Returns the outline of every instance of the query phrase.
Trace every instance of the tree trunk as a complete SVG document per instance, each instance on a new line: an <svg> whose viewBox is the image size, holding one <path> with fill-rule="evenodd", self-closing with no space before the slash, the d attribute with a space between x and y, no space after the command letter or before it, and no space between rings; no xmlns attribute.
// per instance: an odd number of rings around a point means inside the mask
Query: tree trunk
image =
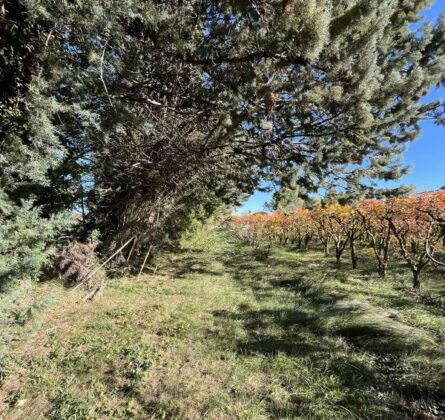
<svg viewBox="0 0 445 420"><path fill-rule="evenodd" d="M382 278L386 277L386 275L387 263L385 262L379 261L378 269L379 275Z"/></svg>
<svg viewBox="0 0 445 420"><path fill-rule="evenodd" d="M350 251L352 266L353 269L356 269L358 264L357 265L358 261L357 254L356 255L355 241L353 237L351 237L350 240Z"/></svg>
<svg viewBox="0 0 445 420"><path fill-rule="evenodd" d="M420 282L420 272L416 270L414 271L413 272L413 287L415 290L419 290L420 288L421 283Z"/></svg>
<svg viewBox="0 0 445 420"><path fill-rule="evenodd" d="M302 242L301 237L298 238L297 247L300 251L301 250L302 244Z"/></svg>
<svg viewBox="0 0 445 420"><path fill-rule="evenodd" d="M341 261L342 251L340 249L336 249L336 262L339 267L341 265Z"/></svg>
<svg viewBox="0 0 445 420"><path fill-rule="evenodd" d="M329 245L327 242L323 244L324 246L324 256L327 257L329 256Z"/></svg>

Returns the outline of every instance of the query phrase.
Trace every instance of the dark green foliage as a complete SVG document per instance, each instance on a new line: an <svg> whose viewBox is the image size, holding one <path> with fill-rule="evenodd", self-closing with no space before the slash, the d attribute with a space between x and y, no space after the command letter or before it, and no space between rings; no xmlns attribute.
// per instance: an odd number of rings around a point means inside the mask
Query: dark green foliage
<svg viewBox="0 0 445 420"><path fill-rule="evenodd" d="M67 226L70 221L69 215L60 215L57 209L47 208L45 216L38 206L41 202L40 191L50 188L48 172L57 166L63 154L63 149L60 143L58 129L53 123L53 117L64 106L59 104L55 96L52 74L57 70L48 56L50 47L49 43L54 23L48 20L40 19L38 13L32 13L26 2L16 1L3 1L0 10L0 188L0 288L4 287L12 280L37 278L42 267L49 262L48 246L52 241L56 230Z"/></svg>
<svg viewBox="0 0 445 420"><path fill-rule="evenodd" d="M48 247L58 229L67 226L66 216L42 218L39 208L33 207L33 201L23 201L18 205L14 205L0 189L0 292L12 281L22 279L37 279L42 268L50 262Z"/></svg>

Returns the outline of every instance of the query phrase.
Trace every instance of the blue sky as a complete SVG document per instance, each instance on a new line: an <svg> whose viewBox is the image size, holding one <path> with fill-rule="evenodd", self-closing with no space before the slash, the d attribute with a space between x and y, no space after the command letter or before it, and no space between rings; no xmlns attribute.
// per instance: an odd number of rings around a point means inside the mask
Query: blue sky
<svg viewBox="0 0 445 420"><path fill-rule="evenodd" d="M417 191L433 190L445 186L445 127L438 127L431 121L425 121L421 123L422 131L420 138L414 142L409 144L406 152L403 157L404 164L410 164L412 167L410 173L402 178L399 182L385 185L414 185ZM264 210L264 204L270 200L272 194L256 191L241 207L237 209L237 213L245 213L251 211L259 211ZM431 8L422 13L424 17L423 22L428 21L435 21L441 13L445 11L445 0L435 0ZM445 99L445 88L432 90L426 100Z"/></svg>

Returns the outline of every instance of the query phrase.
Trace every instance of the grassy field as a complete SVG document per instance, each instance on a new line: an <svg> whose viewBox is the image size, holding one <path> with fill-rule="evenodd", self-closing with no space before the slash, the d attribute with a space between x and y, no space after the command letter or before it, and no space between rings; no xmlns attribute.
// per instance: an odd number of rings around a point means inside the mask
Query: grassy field
<svg viewBox="0 0 445 420"><path fill-rule="evenodd" d="M48 283L39 287L39 297L32 304L34 310L22 313L0 361L0 419L166 418L253 419L280 418L329 419L432 419L445 417L445 311L425 297L418 297L409 292L410 273L395 266L384 281L370 273L368 264L354 271L345 263L342 269L336 269L333 259L323 257L318 250L300 253L290 249L274 249L268 261L257 260L250 250L236 243L225 233L211 231L186 242L181 250L159 256L157 272L139 279L127 278L112 280L99 301L79 305L79 292L68 292L56 284ZM445 274L431 270L424 275L423 293L445 294Z"/></svg>

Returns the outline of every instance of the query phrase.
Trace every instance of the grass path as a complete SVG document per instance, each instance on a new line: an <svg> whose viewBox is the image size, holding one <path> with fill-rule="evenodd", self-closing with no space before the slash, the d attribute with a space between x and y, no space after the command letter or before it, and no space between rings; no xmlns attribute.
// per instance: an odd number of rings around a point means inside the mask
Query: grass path
<svg viewBox="0 0 445 420"><path fill-rule="evenodd" d="M188 244L194 248L163 256L156 275L147 276L139 281L129 278L111 282L98 302L79 305L74 294L60 293L60 304L44 311L42 324L29 338L15 342L3 364L3 382L0 389L0 419L166 418L254 419L279 418L334 419L375 418L439 418L444 415L445 382L444 315L439 308L424 305L389 282L382 282L360 271L337 270L317 252L300 253L278 248L268 261L256 261L249 250L232 243L222 233L208 233L205 243ZM441 278L431 274L431 287L436 287Z"/></svg>

